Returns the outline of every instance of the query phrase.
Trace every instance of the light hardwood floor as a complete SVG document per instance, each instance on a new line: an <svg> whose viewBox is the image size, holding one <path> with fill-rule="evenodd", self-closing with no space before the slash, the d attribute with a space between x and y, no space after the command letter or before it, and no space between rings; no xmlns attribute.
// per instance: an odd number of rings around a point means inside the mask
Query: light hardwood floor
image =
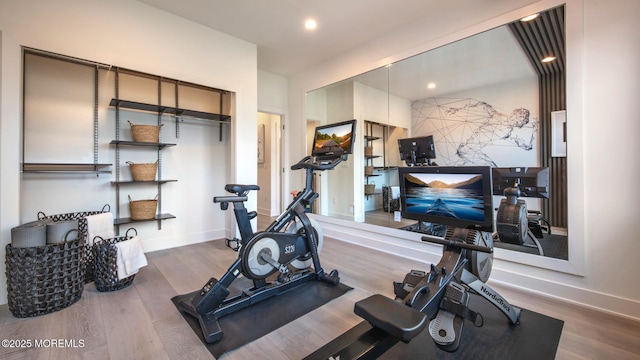
<svg viewBox="0 0 640 360"><path fill-rule="evenodd" d="M35 318L19 319L12 316L6 305L0 306L0 339L40 340L47 339L69 339L83 342L84 346L76 348L39 348L17 349L0 348L0 359L213 359L210 354L185 322L170 300L174 295L187 293L199 288L212 276L220 276L237 255L221 241L213 241L204 243L148 253L149 265L141 270L129 288L109 293L98 293L93 284L86 284L82 299L64 310ZM343 282L355 288L345 295L258 340L224 356L225 359L300 359L361 321L353 313L353 303L376 292L392 297L392 282L401 280L410 269L427 269L428 264L417 262L326 238L321 258L326 269L339 269ZM557 355L557 359L640 359L640 323L565 304L560 302L512 291L492 284L503 296L516 305L563 320L565 324Z"/></svg>

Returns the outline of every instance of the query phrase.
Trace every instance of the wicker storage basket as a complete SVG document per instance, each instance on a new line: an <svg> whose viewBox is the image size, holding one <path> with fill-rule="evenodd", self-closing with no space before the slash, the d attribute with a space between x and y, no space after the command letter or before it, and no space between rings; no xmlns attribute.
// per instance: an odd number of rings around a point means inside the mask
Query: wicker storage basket
<svg viewBox="0 0 640 360"><path fill-rule="evenodd" d="M365 195L370 195L374 194L375 190L375 184L365 184Z"/></svg>
<svg viewBox="0 0 640 360"><path fill-rule="evenodd" d="M59 214L48 216L41 212L37 212L38 220L43 221L43 220L57 222L61 221L78 220L78 229L79 233L78 237L82 245L86 244L87 232L87 222L85 218L86 216L95 215L110 211L110 207L107 203L100 211L93 211L70 213ZM93 254L90 246L83 246L82 269L85 275L85 282L89 282L93 281Z"/></svg>
<svg viewBox="0 0 640 360"><path fill-rule="evenodd" d="M129 195L129 203L131 218L133 220L147 220L154 219L155 217L157 206L157 196L152 200L139 200L133 201Z"/></svg>
<svg viewBox="0 0 640 360"><path fill-rule="evenodd" d="M159 138L160 130L164 123L158 126L152 125L135 125L129 121L133 138L134 141L138 142L142 142L159 143Z"/></svg>
<svg viewBox="0 0 640 360"><path fill-rule="evenodd" d="M130 161L125 162L130 165L133 181L153 181L156 179L157 165L157 161L154 163L144 163L136 164Z"/></svg>
<svg viewBox="0 0 640 360"><path fill-rule="evenodd" d="M365 175L373 175L374 170L374 166L368 165L367 164L364 168L364 171Z"/></svg>
<svg viewBox="0 0 640 360"><path fill-rule="evenodd" d="M134 228L129 228L123 237L119 237L108 239L104 239L96 237L93 247L94 261L94 269L95 277L94 282L98 291L103 292L116 291L130 286L134 280L135 274L120 280L118 279L117 262L117 249L115 245L119 242L128 240L137 235L137 230ZM136 233L130 237L129 233L132 230Z"/></svg>
<svg viewBox="0 0 640 360"><path fill-rule="evenodd" d="M78 238L74 240L37 247L21 248L14 248L9 243L6 247L6 267L8 306L11 313L15 316L20 318L38 316L66 308L80 299L85 284L85 272L83 264L84 252L84 240Z"/></svg>
<svg viewBox="0 0 640 360"><path fill-rule="evenodd" d="M372 156L373 154L373 147L369 146L365 146L364 149L364 155L367 156Z"/></svg>

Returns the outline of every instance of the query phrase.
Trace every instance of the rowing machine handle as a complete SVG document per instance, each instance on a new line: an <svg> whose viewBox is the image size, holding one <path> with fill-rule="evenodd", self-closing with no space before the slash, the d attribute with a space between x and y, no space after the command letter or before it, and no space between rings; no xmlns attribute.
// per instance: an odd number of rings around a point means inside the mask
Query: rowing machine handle
<svg viewBox="0 0 640 360"><path fill-rule="evenodd" d="M440 244L446 246L457 248L461 248L465 249L478 251L486 253L493 253L493 249L489 247L481 246L459 241L442 239L440 238L435 238L423 236L422 241Z"/></svg>

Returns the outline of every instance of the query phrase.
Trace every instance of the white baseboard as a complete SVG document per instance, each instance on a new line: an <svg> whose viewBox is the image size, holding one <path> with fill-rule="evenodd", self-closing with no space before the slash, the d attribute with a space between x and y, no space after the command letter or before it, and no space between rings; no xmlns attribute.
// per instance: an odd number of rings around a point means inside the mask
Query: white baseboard
<svg viewBox="0 0 640 360"><path fill-rule="evenodd" d="M224 229L220 229L218 230L211 231L195 234L193 233L178 237L173 236L164 238L155 238L142 241L145 253L188 245L209 241L216 239L221 239L226 237L226 233Z"/></svg>

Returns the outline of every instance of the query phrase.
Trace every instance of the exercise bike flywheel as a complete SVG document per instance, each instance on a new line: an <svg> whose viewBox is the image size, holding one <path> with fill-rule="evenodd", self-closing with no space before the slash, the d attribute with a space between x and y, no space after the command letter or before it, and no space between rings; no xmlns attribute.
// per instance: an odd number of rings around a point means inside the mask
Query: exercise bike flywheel
<svg viewBox="0 0 640 360"><path fill-rule="evenodd" d="M295 268L301 270L306 269L312 266L313 264L310 253L307 253L306 255L295 260L290 264ZM317 253L320 254L323 244L323 234L322 229L319 224L316 220L310 218L310 223L314 230L316 235L317 247ZM288 233L298 233L305 230L302 223L298 221L292 222L287 230Z"/></svg>
<svg viewBox="0 0 640 360"><path fill-rule="evenodd" d="M270 237L266 236L256 241L247 249L244 250L249 252L243 257L243 261L245 261L245 266L244 270L249 278L256 279L264 279L278 270L278 269L264 260L261 256L263 253L276 260L278 260L280 256L280 251L277 241Z"/></svg>

